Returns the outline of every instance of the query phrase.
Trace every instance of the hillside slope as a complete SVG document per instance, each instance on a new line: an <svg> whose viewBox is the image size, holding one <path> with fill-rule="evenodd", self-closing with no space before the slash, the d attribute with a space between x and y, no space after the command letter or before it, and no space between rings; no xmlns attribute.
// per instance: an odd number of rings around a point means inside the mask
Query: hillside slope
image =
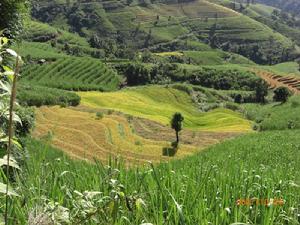
<svg viewBox="0 0 300 225"><path fill-rule="evenodd" d="M299 14L300 12L300 2L297 0L259 0L257 1L271 6L273 6L282 9L286 11L288 11L295 14Z"/></svg>
<svg viewBox="0 0 300 225"><path fill-rule="evenodd" d="M174 49L183 41L191 40L197 42L204 42L210 44L211 46L233 51L247 56L248 52L253 48L259 44L265 56L268 48L276 43L278 49L289 49L293 48L293 44L289 39L266 26L235 11L217 4L203 0L194 0L196 1L179 2L155 2L152 4L133 1L125 3L123 1L113 2L97 2L79 3L75 0L68 3L60 0L60 3L34 2L33 7L32 14L36 19L50 24L61 29L75 32L86 38L92 47L104 50L106 55L114 55L120 57L124 57L133 49L137 49L150 48L154 50L167 43ZM239 50L240 46L247 47L247 52Z"/></svg>

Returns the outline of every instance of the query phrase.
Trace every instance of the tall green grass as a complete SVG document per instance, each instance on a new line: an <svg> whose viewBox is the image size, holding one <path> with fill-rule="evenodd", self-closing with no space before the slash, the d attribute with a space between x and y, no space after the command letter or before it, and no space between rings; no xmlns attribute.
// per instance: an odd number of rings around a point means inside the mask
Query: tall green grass
<svg viewBox="0 0 300 225"><path fill-rule="evenodd" d="M136 168L126 169L120 164L115 164L111 162L110 166L103 166L99 163L91 164L81 161L75 161L71 160L61 152L34 140L28 139L29 157L16 184L20 197L14 199L14 205L10 210L10 215L16 219L21 225L26 223L29 211L43 207L46 198L73 211L75 192L94 191L102 192L101 196L107 196L108 202L95 217L100 218L105 217L107 221L103 219L96 223L91 222L85 224L140 224L144 222L155 224L189 224L193 225L220 224L260 224L264 225L287 224L294 225L299 224L300 180L300 147L299 130L295 131L279 131L251 134L228 141L210 148L199 154L185 159L155 166L147 165L143 168ZM284 199L284 206L266 205L240 206L235 202L239 199L249 199L247 198L268 199ZM117 184L123 194L115 211L110 209L116 200L111 199L112 192L117 186L112 187L112 182ZM139 203L146 203L137 205L137 198Z"/></svg>
<svg viewBox="0 0 300 225"><path fill-rule="evenodd" d="M244 110L247 118L253 120L257 123L257 129L264 130L275 130L296 129L300 128L300 96L293 96L285 103L273 103L264 105L254 104L247 104L243 105Z"/></svg>

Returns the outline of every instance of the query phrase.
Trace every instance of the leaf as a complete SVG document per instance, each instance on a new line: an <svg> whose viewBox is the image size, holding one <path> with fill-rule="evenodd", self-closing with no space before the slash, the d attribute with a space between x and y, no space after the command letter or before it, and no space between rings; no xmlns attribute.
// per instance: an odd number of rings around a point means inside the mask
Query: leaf
<svg viewBox="0 0 300 225"><path fill-rule="evenodd" d="M2 66L5 72L6 71L13 71L10 67L6 66Z"/></svg>
<svg viewBox="0 0 300 225"><path fill-rule="evenodd" d="M0 193L2 193L6 195L6 187L7 188L6 184L0 182ZM10 187L8 188L8 192L7 194L10 196L20 196Z"/></svg>
<svg viewBox="0 0 300 225"><path fill-rule="evenodd" d="M10 157L9 164L9 166L20 170L20 168L17 162L14 158ZM7 165L7 155L6 155L2 158L0 158L0 166Z"/></svg>
<svg viewBox="0 0 300 225"><path fill-rule="evenodd" d="M14 50L10 49L6 49L6 52L12 56L16 58L17 56L18 58L18 55Z"/></svg>
<svg viewBox="0 0 300 225"><path fill-rule="evenodd" d="M13 121L14 121L20 124L21 126L22 124L22 120L21 119L17 114L13 113Z"/></svg>
<svg viewBox="0 0 300 225"><path fill-rule="evenodd" d="M1 43L0 44L2 46L6 45L8 42L8 38L4 37L1 37L0 40Z"/></svg>
<svg viewBox="0 0 300 225"><path fill-rule="evenodd" d="M135 205L136 203L136 207L138 211L142 211L143 208L147 206L146 205L144 201L140 198L137 199Z"/></svg>
<svg viewBox="0 0 300 225"><path fill-rule="evenodd" d="M19 140L13 139L12 141L15 146L20 150L24 149L23 148L22 145L17 141Z"/></svg>

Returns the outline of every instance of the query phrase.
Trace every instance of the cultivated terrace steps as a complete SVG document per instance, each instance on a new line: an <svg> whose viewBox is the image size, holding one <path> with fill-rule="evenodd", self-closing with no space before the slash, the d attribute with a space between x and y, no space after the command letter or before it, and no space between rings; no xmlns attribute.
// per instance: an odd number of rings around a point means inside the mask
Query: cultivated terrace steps
<svg viewBox="0 0 300 225"><path fill-rule="evenodd" d="M300 78L295 77L291 76L284 76L275 74L269 71L254 69L250 70L252 71L262 78L269 84L271 90L281 86L287 87L289 90L295 94L300 94Z"/></svg>

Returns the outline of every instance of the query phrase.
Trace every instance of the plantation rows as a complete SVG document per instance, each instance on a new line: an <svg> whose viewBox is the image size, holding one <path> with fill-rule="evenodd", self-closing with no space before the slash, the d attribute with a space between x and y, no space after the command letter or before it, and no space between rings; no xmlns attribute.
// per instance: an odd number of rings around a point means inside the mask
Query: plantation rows
<svg viewBox="0 0 300 225"><path fill-rule="evenodd" d="M57 88L68 90L83 91L95 90L104 91L108 91L117 89L120 81L118 75L112 70L107 67L98 60L89 58L82 58L70 57L68 58L64 58L58 59L54 62L46 63L42 65L34 64L30 64L26 66L22 72L22 81L28 82L39 85Z"/></svg>

